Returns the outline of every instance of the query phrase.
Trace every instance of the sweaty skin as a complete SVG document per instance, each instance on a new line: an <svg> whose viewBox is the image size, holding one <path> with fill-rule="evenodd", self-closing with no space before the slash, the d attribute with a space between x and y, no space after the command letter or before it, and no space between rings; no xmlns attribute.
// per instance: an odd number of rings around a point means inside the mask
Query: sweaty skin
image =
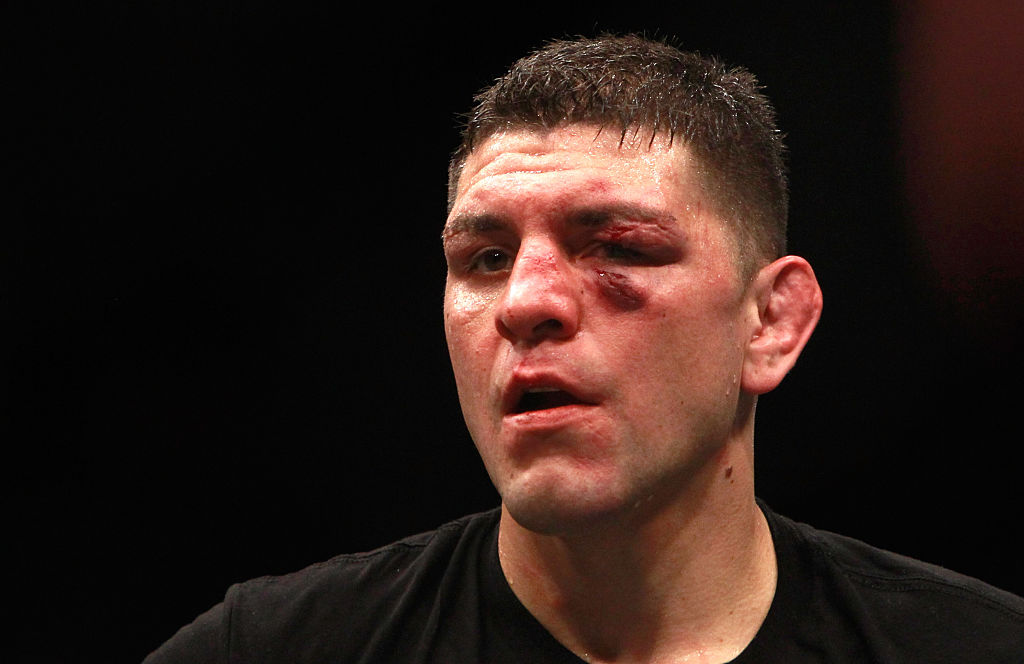
<svg viewBox="0 0 1024 664"><path fill-rule="evenodd" d="M664 508L731 436L740 404L745 347L759 314L737 267L738 247L732 234L703 201L690 154L680 145L658 138L625 145L594 128L575 126L546 133L510 132L487 139L467 160L443 235L448 271L445 299L446 333L466 423L506 507L530 527L544 531L572 528L616 514L631 518L636 505L647 511ZM562 408L521 409L526 391L556 391L571 395Z"/></svg>

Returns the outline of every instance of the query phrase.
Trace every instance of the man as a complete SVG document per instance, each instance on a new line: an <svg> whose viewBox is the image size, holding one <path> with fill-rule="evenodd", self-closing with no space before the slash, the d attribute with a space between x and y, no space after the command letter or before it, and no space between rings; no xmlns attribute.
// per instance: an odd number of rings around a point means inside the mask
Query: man
<svg viewBox="0 0 1024 664"><path fill-rule="evenodd" d="M183 629L147 662L1005 662L1024 659L1024 601L965 577L786 520L755 500L753 470L754 410L758 396L773 389L793 366L818 320L823 300L812 269L803 258L784 255L787 198L782 144L772 109L750 74L637 36L553 43L520 62L481 96L450 168L450 212L442 235L448 270L444 307L445 330L465 420L503 503L495 512L474 515L370 553L345 555L290 576L260 579L230 588L226 601Z"/></svg>

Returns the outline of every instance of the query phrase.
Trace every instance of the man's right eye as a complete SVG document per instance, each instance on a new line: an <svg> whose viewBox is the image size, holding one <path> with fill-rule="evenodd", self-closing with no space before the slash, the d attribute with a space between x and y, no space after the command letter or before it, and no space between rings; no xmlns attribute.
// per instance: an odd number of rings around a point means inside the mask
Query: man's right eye
<svg viewBox="0 0 1024 664"><path fill-rule="evenodd" d="M497 272L509 269L512 263L512 259L505 251L494 248L490 248L477 253L472 259L469 267L471 271L481 273L490 273Z"/></svg>

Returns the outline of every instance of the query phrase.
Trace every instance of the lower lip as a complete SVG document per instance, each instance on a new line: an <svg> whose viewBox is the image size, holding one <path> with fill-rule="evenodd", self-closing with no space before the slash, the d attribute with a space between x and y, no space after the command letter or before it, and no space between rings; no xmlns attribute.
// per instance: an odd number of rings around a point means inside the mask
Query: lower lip
<svg viewBox="0 0 1024 664"><path fill-rule="evenodd" d="M588 417L592 415L596 406L588 404L571 404L552 408L508 414L503 418L506 425L519 429L528 430L537 430L558 428L570 424L574 421Z"/></svg>

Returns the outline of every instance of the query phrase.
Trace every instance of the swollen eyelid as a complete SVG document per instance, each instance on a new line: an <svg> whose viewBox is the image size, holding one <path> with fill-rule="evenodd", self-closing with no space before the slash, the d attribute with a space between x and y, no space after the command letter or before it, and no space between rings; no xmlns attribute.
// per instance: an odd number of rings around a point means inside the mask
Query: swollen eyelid
<svg viewBox="0 0 1024 664"><path fill-rule="evenodd" d="M603 245L600 252L607 258L617 260L639 260L645 257L643 251L621 244L613 243Z"/></svg>
<svg viewBox="0 0 1024 664"><path fill-rule="evenodd" d="M633 237L623 237L619 235L612 239L602 242L599 251L601 256L610 260L642 264L661 265L676 262L683 257L684 249L681 243L673 242L658 238L652 238L647 236Z"/></svg>

